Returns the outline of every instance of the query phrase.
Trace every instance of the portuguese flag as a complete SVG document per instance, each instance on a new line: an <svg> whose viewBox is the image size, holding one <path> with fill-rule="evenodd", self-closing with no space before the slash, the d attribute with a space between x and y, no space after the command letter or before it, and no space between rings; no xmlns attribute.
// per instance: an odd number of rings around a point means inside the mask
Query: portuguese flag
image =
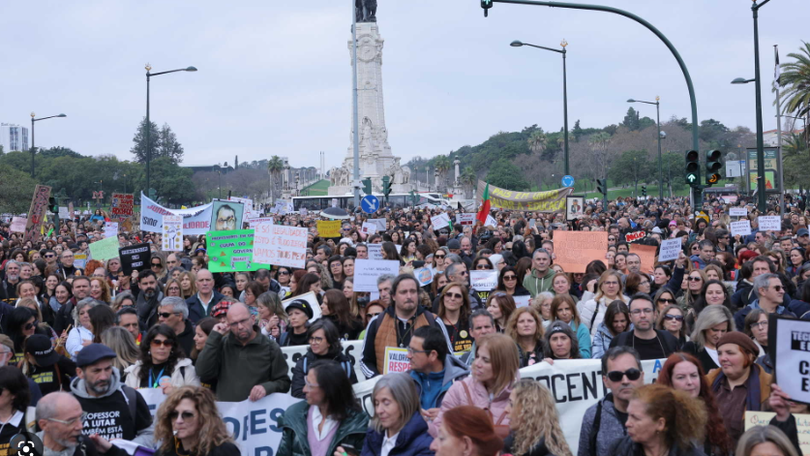
<svg viewBox="0 0 810 456"><path fill-rule="evenodd" d="M487 183L483 194L482 201L482 205L477 215L477 220L481 222L483 226L486 222L487 218L490 212L489 184Z"/></svg>

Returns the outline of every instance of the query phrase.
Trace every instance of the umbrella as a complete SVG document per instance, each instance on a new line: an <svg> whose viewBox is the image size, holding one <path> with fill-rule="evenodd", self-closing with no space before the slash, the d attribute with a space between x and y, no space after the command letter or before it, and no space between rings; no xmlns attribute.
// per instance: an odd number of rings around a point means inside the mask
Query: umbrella
<svg viewBox="0 0 810 456"><path fill-rule="evenodd" d="M320 212L320 216L334 220L342 220L349 219L350 217L347 212L343 209L336 207L330 207Z"/></svg>

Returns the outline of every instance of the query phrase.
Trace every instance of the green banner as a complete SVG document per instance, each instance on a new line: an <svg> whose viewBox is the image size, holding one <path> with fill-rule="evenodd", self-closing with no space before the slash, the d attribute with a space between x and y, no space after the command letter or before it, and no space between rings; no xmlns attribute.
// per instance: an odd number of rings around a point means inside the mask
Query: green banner
<svg viewBox="0 0 810 456"><path fill-rule="evenodd" d="M253 256L254 230L217 231L210 231L206 233L207 243L207 251L209 258L208 269L212 272L226 272L255 271L262 268L271 269L270 264L259 264L252 261Z"/></svg>

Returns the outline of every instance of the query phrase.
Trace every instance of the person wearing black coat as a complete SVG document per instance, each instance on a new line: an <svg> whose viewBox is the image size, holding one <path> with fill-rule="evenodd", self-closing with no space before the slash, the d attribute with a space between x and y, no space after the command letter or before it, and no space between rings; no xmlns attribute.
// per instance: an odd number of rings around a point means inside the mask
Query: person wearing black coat
<svg viewBox="0 0 810 456"><path fill-rule="evenodd" d="M343 353L338 331L334 324L329 319L322 319L315 322L308 330L308 338L310 342L310 346L307 350L306 354L299 359L292 371L291 395L298 398L305 398L304 389L306 376L310 367L318 360L332 360L338 363L346 374L352 384L356 384L358 380L350 357Z"/></svg>

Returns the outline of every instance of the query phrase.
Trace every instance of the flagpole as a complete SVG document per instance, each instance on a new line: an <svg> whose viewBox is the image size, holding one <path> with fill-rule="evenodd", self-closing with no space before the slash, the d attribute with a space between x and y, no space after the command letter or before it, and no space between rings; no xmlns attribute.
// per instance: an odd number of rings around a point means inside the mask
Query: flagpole
<svg viewBox="0 0 810 456"><path fill-rule="evenodd" d="M777 170L779 174L779 199L780 211L779 209L780 218L784 216L785 209L784 196L785 191L784 184L783 167L782 144L781 112L780 91L780 73L778 51L778 45L774 45L775 59L775 79L774 84L776 92L776 109L777 131Z"/></svg>

